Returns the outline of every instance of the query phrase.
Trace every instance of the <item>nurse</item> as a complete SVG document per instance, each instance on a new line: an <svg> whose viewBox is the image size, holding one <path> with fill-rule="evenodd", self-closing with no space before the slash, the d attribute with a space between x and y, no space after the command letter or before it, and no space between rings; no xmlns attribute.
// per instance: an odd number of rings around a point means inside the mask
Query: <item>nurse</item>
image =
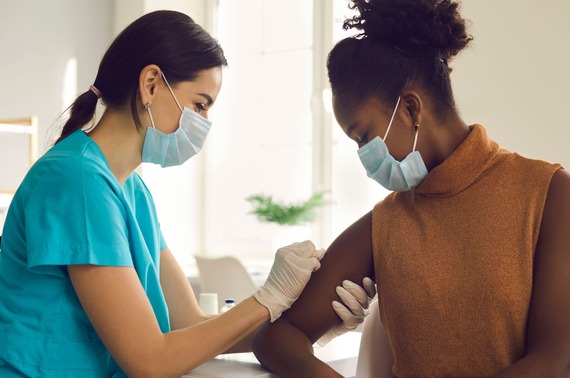
<svg viewBox="0 0 570 378"><path fill-rule="evenodd" d="M223 315L209 318L201 312L191 287L162 236L152 197L141 178L133 171L143 162L157 163L164 167L181 164L200 151L211 126L207 117L221 87L221 69L226 63L222 50L216 41L186 15L170 11L159 11L145 15L134 22L115 39L102 59L97 76L90 90L80 95L70 108L70 116L56 144L31 169L13 198L4 229L0 255L0 377L58 377L179 376L222 352L250 350L250 340L255 330L269 320L274 322L298 297L312 273L319 268L323 253L310 242L296 243L278 250L268 280L254 294ZM355 313L342 306L339 312L347 322L361 321L359 314L368 304L367 294L359 286L350 290L346 301ZM95 109L99 99L107 106L101 120L87 133L82 130L93 122ZM373 284L368 295L374 296Z"/></svg>

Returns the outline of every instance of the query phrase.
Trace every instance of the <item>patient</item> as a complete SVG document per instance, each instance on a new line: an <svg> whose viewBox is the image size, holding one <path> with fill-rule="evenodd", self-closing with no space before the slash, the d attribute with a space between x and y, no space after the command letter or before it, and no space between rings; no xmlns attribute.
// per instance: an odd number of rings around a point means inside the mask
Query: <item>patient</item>
<svg viewBox="0 0 570 378"><path fill-rule="evenodd" d="M359 145L358 155L369 177L393 192L335 239L298 300L279 320L261 329L254 339L254 352L264 366L284 377L338 377L337 373L313 355L312 344L340 321L329 304L337 298L335 289L345 278L358 283L368 275L377 281L379 317L390 340L380 335L377 350L367 351L390 363L390 350L394 356L391 371L397 377L568 377L570 373L570 293L567 289L570 263L570 176L560 165L527 158L499 147L480 125L468 125L459 117L452 91L449 61L472 41L454 0L353 0L358 15L344 22L344 28L357 28L362 34L342 40L330 52L327 65L336 119L345 133Z"/></svg>

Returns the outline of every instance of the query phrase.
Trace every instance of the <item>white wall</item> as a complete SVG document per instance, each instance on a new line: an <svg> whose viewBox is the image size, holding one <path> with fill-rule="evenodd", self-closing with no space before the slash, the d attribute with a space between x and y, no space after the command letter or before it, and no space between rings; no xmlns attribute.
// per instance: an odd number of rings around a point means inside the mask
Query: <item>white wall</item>
<svg viewBox="0 0 570 378"><path fill-rule="evenodd" d="M568 40L570 33L570 0L544 0L540 1L522 0L468 0L463 2L462 14L472 22L471 32L474 37L472 48L463 52L452 65L454 69L452 75L458 107L467 123L482 123L487 129L488 133L504 147L528 156L562 163L570 170L570 157L568 145L570 136L566 112L570 99L568 92L570 85L570 44Z"/></svg>
<svg viewBox="0 0 570 378"><path fill-rule="evenodd" d="M44 152L52 134L57 137L59 129L51 129L54 121L76 96L77 92L84 92L93 81L101 58L112 37L113 12L111 0L45 0L41 1L29 0L8 1L4 0L0 3L0 69L2 75L2 89L0 93L0 119L24 117L36 114L39 118L39 153Z"/></svg>

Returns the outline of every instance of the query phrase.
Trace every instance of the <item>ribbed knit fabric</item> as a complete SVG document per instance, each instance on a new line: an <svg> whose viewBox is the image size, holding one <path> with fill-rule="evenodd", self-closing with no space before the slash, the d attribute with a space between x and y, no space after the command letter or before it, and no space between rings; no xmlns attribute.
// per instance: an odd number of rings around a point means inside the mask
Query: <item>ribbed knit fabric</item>
<svg viewBox="0 0 570 378"><path fill-rule="evenodd" d="M374 208L372 234L381 319L389 335L395 359L393 371L397 377L491 377L523 356L525 351L527 321L532 289L534 251L537 243L543 210L551 178L561 165L528 159L503 149L489 139L483 127L475 124L466 139L443 163L433 169L414 191L390 194Z"/></svg>

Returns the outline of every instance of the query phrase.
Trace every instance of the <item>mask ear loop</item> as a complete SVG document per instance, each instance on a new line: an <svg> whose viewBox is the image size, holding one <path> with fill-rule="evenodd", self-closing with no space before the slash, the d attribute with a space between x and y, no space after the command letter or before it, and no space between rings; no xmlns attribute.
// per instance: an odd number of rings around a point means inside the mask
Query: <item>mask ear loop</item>
<svg viewBox="0 0 570 378"><path fill-rule="evenodd" d="M154 121L150 110L150 103L146 103L148 104L145 104L145 110L147 110L150 120L152 128L156 128L155 127Z"/></svg>
<svg viewBox="0 0 570 378"><path fill-rule="evenodd" d="M416 129L414 141L412 153L413 152L417 149L416 148L417 142L419 130L420 125L419 122L415 122L414 125Z"/></svg>
<svg viewBox="0 0 570 378"><path fill-rule="evenodd" d="M390 129L398 107L401 97L402 96L399 96L392 115L387 129L383 139L384 143Z"/></svg>
<svg viewBox="0 0 570 378"><path fill-rule="evenodd" d="M161 70L161 74L169 90L175 101L181 112L183 112L183 110L176 97L173 92L172 88L170 86L163 72Z"/></svg>

